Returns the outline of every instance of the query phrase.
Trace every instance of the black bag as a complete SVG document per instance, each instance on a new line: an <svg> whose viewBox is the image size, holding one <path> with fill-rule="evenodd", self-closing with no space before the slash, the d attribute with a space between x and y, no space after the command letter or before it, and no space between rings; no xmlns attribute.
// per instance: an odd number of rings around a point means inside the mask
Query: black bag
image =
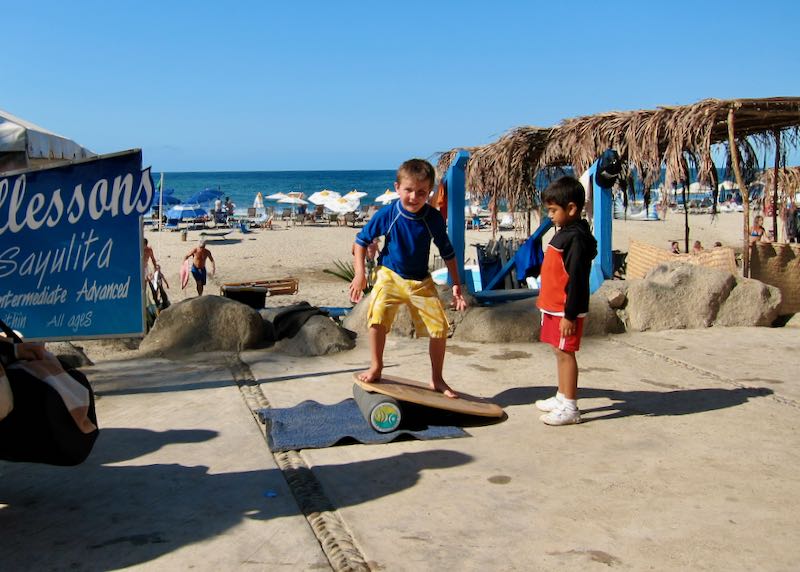
<svg viewBox="0 0 800 572"><path fill-rule="evenodd" d="M0 423L0 460L41 463L65 466L77 465L84 461L91 451L99 433L99 428L87 434L79 429L58 392L45 382L25 370L14 368L4 368L14 396L14 408ZM86 377L79 370L71 369L65 372L88 390L90 403L87 417L97 426L94 394ZM17 342L22 341L0 319L0 328Z"/></svg>

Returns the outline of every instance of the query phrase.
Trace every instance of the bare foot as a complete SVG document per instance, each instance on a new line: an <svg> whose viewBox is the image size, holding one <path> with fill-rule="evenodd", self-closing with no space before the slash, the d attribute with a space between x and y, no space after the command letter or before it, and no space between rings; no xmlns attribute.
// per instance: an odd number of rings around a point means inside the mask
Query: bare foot
<svg viewBox="0 0 800 572"><path fill-rule="evenodd" d="M363 372L358 375L358 379L366 383L373 383L379 381L381 376L382 370L381 368L371 368L364 372Z"/></svg>
<svg viewBox="0 0 800 572"><path fill-rule="evenodd" d="M457 393L442 379L431 382L431 388L435 391L442 393L444 396L455 399L459 397Z"/></svg>

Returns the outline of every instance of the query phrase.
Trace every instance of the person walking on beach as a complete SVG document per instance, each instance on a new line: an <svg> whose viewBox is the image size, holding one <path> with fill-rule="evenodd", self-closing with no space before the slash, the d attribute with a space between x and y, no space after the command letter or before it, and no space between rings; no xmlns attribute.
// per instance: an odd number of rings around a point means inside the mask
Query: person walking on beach
<svg viewBox="0 0 800 572"><path fill-rule="evenodd" d="M192 263L191 272L196 284L198 296L202 296L204 287L207 281L206 260L211 261L212 276L216 271L214 258L211 253L205 246L206 243L204 239L201 239L197 247L193 248L185 257L184 260L191 258L193 259Z"/></svg>
<svg viewBox="0 0 800 572"><path fill-rule="evenodd" d="M364 382L375 382L381 377L386 336L401 305L406 305L411 315L417 336L429 336L429 350L432 372L430 388L454 399L457 395L443 379L443 366L449 325L442 304L428 268L431 241L435 244L453 279L453 304L458 311L466 309L467 303L462 294L455 258L455 251L447 235L445 222L440 212L426 203L435 181L435 172L431 164L422 159L412 159L403 163L397 171L395 189L400 198L377 212L357 235L353 249L355 274L349 288L351 301L361 301L366 284L365 257L375 238L384 236L384 245L379 255L377 275L368 311L368 320L371 361L370 368L358 376Z"/></svg>
<svg viewBox="0 0 800 572"><path fill-rule="evenodd" d="M551 345L556 358L558 383L558 390L555 396L535 402L535 406L544 413L540 418L545 424L555 426L580 423L580 414L577 404L578 369L576 355L582 338L584 317L588 313L590 292L589 283L591 264L597 253L597 244L586 221L580 217L585 201L585 191L580 182L572 177L562 177L548 186L543 193L542 200L548 215L557 229L545 253L541 275L541 286L537 304L542 316L540 340Z"/></svg>
<svg viewBox="0 0 800 572"><path fill-rule="evenodd" d="M152 247L149 246L147 238L143 238L143 269L145 277L149 278L150 274L148 270L148 262L152 263L154 270L158 267L154 254Z"/></svg>

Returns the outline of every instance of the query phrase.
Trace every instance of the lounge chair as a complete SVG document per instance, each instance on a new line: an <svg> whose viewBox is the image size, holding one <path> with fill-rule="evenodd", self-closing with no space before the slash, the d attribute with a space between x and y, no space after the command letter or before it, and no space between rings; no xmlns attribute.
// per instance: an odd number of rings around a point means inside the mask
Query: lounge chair
<svg viewBox="0 0 800 572"><path fill-rule="evenodd" d="M515 228L513 214L509 213L505 213L502 217L498 224L498 228L501 230L512 230Z"/></svg>
<svg viewBox="0 0 800 572"><path fill-rule="evenodd" d="M328 213L327 218L328 224L335 223L337 224L337 226L340 224L339 219L339 214L337 213Z"/></svg>
<svg viewBox="0 0 800 572"><path fill-rule="evenodd" d="M167 230L174 231L180 230L179 229L179 227L180 219L167 219L166 223L163 228Z"/></svg>

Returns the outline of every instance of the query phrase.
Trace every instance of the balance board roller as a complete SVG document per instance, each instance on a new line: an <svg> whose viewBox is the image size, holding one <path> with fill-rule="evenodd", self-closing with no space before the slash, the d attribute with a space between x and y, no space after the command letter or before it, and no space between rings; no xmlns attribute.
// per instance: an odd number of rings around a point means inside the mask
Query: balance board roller
<svg viewBox="0 0 800 572"><path fill-rule="evenodd" d="M505 414L499 405L479 397L460 392L458 398L451 398L431 389L428 384L417 381L390 375L383 375L377 382L365 383L358 378L359 373L353 373L355 383L353 389L354 397L365 419L375 430L384 433L396 430L402 418L402 403L410 403L430 408L468 415L500 418Z"/></svg>
<svg viewBox="0 0 800 572"><path fill-rule="evenodd" d="M370 393L361 388L358 384L353 384L353 393L355 401L364 418L375 431L382 433L388 433L394 431L399 427L402 417L401 409L397 400L392 397L378 393Z"/></svg>

